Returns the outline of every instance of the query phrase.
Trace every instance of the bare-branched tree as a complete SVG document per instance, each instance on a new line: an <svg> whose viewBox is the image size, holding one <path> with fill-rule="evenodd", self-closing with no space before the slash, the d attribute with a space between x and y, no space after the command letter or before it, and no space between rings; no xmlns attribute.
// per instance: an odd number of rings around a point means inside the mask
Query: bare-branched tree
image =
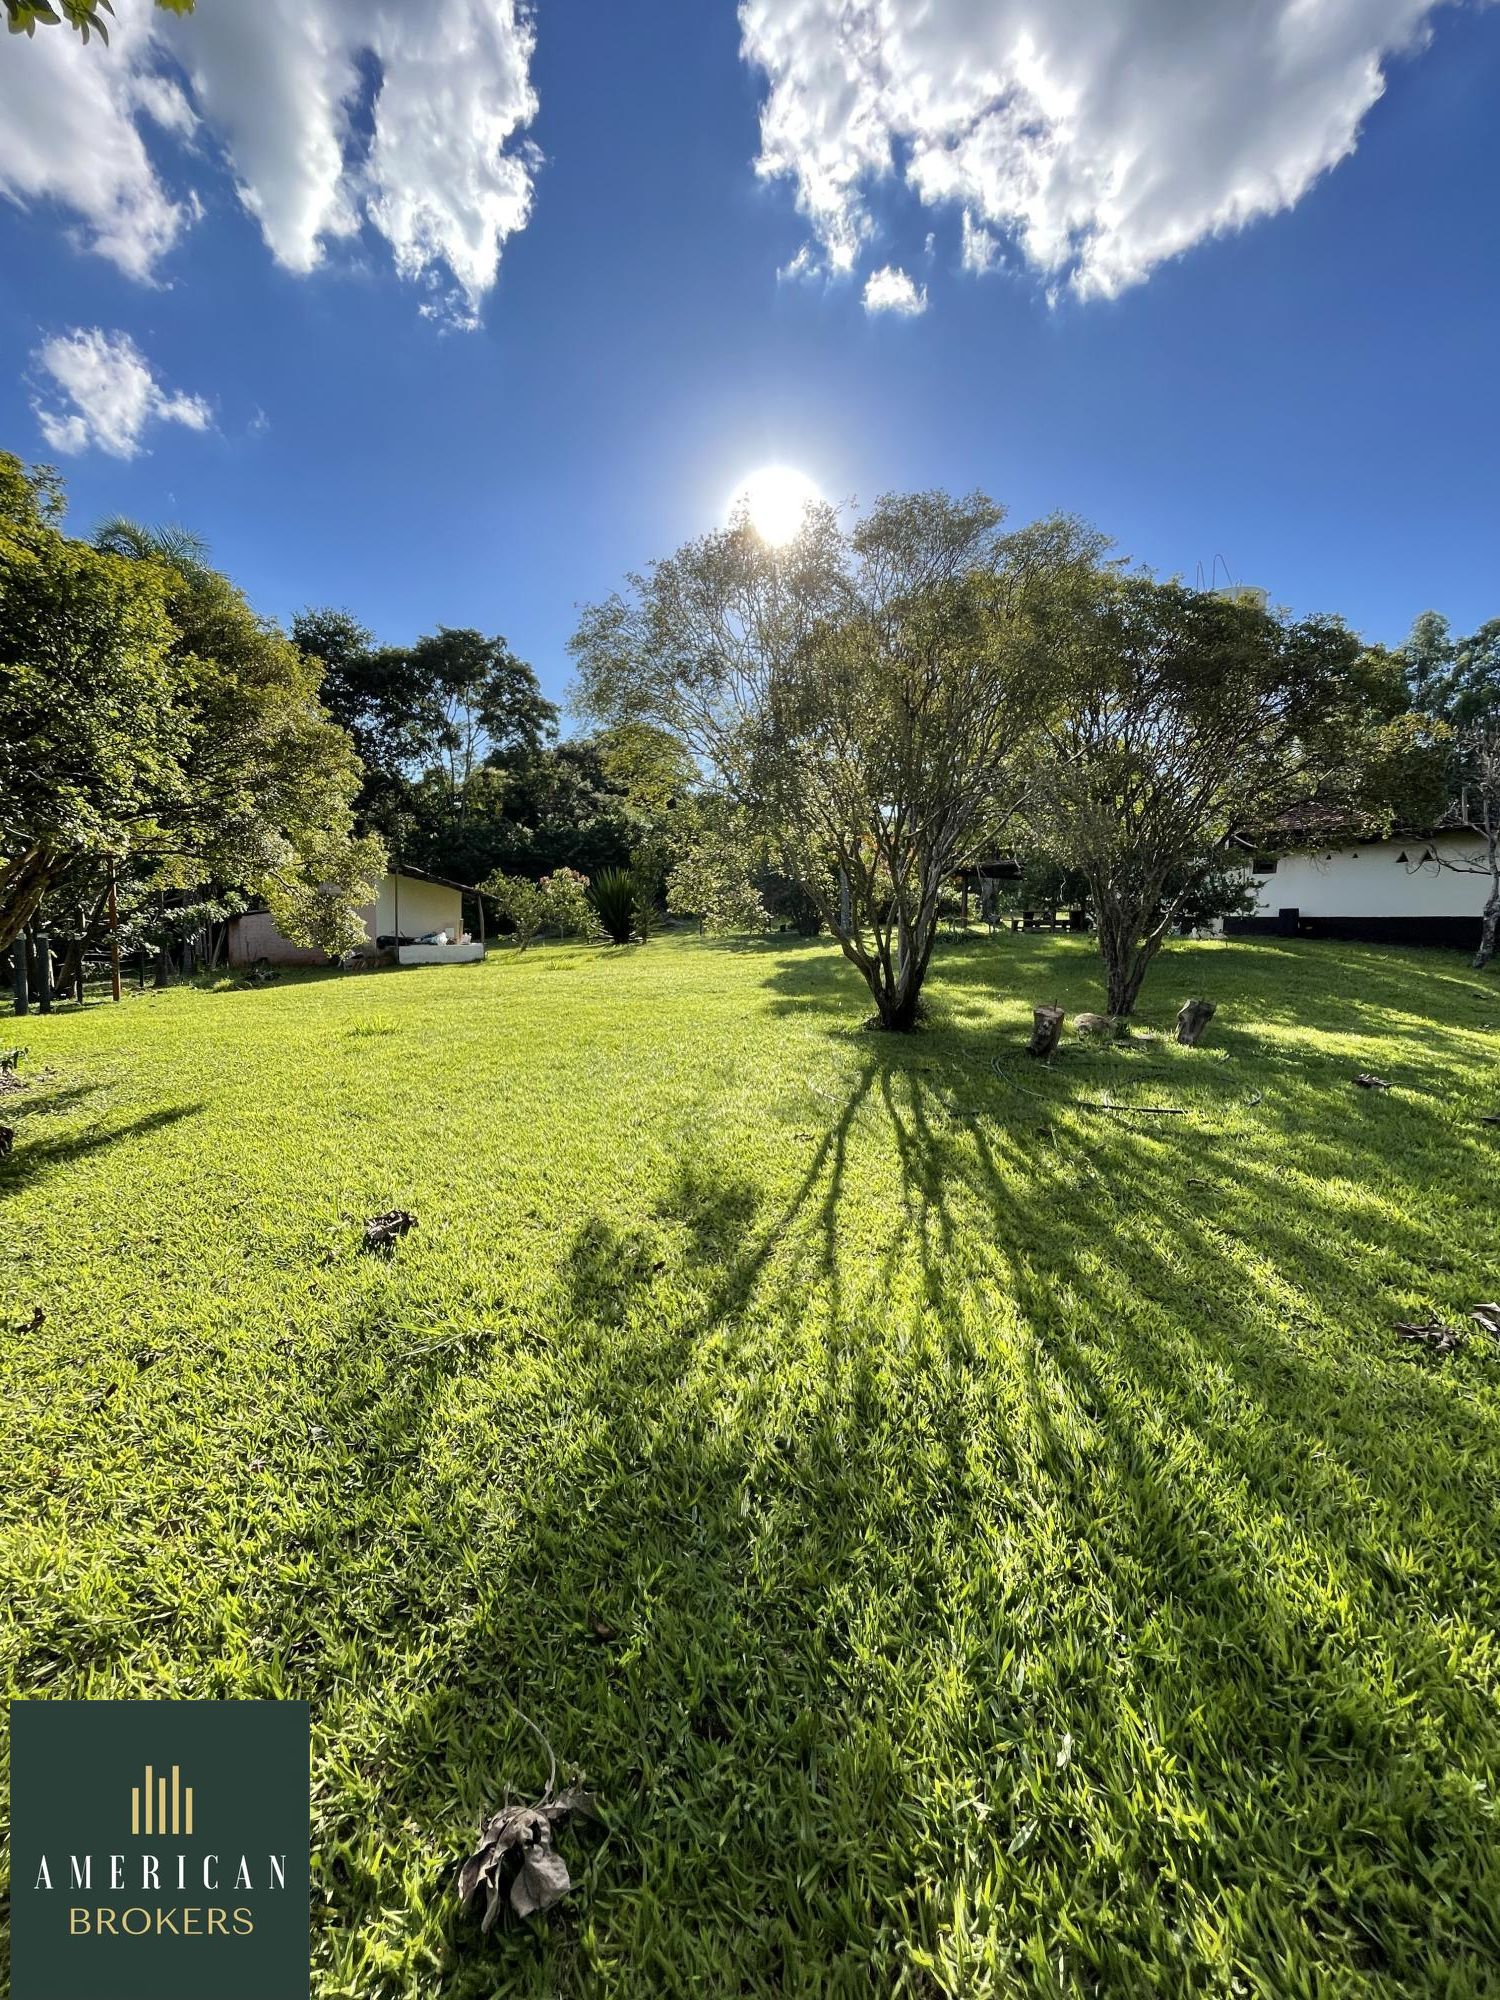
<svg viewBox="0 0 1500 2000"><path fill-rule="evenodd" d="M1461 726L1454 734L1453 748L1459 779L1458 799L1447 823L1477 836L1474 851L1459 858L1438 857L1441 866L1459 873L1488 877L1489 891L1482 913L1480 939L1473 962L1474 970L1483 970L1494 956L1500 927L1500 714L1492 714Z"/></svg>

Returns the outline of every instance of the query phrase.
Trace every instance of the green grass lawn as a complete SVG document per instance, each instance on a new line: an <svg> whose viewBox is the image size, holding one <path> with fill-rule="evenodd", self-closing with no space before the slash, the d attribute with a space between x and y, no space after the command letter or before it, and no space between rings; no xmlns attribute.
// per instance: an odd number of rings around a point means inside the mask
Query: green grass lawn
<svg viewBox="0 0 1500 2000"><path fill-rule="evenodd" d="M1221 1003L1201 1050L1150 1033L1122 1050L1068 1042L1049 1069L1022 1054L1032 1003L1102 1004L1090 942L1062 937L945 942L933 970L931 1028L906 1040L862 1033L862 990L827 945L726 946L667 936L642 949L545 948L460 967L163 994L15 1024L29 1087L0 1101L17 1143L1 1171L5 1429L0 1565L5 1682L37 1696L308 1697L314 1725L314 1992L317 1996L1041 1994L1476 1995L1500 1992L1500 1344L1482 1333L1445 1361L1398 1341L1391 1325L1500 1296L1500 1104L1500 981L1449 955L1272 941L1174 947L1147 983L1143 1026L1164 1030L1189 991ZM452 1885L483 1808L541 1791L548 1761L525 1717L597 1791L608 1826L561 1837L578 1893L544 1921L483 1937ZM362 1218L399 1205L420 1219L389 1263L357 1251ZM1083 1107L1108 1098L1187 1111L1129 1119Z"/></svg>

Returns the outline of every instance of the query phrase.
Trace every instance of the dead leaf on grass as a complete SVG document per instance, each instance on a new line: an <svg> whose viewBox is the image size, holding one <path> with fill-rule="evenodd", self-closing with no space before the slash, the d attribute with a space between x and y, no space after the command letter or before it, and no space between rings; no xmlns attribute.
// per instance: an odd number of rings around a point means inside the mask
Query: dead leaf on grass
<svg viewBox="0 0 1500 2000"><path fill-rule="evenodd" d="M366 1252L388 1255L392 1253L396 1244L418 1222L414 1214L399 1208L369 1217L364 1224L362 1247Z"/></svg>
<svg viewBox="0 0 1500 2000"><path fill-rule="evenodd" d="M1387 1090L1392 1087L1388 1081L1370 1072L1361 1072L1356 1074L1353 1080L1358 1087L1371 1090Z"/></svg>
<svg viewBox="0 0 1500 2000"><path fill-rule="evenodd" d="M554 1845L555 1833L573 1817L599 1818L592 1795L574 1786L553 1797L549 1791L536 1805L507 1806L481 1823L479 1844L460 1870L458 1889L460 1905L466 1905L482 1891L486 1900L481 1930L490 1931L507 1896L514 1913L522 1919L546 1911L568 1894L572 1886L567 1864Z"/></svg>
<svg viewBox="0 0 1500 2000"><path fill-rule="evenodd" d="M1500 1337L1500 1302L1480 1302L1473 1307L1470 1316L1483 1330Z"/></svg>
<svg viewBox="0 0 1500 2000"><path fill-rule="evenodd" d="M1450 1326L1438 1320L1417 1323L1397 1322L1395 1326L1399 1339L1426 1346L1439 1356L1445 1356L1465 1344L1468 1337L1463 1329Z"/></svg>

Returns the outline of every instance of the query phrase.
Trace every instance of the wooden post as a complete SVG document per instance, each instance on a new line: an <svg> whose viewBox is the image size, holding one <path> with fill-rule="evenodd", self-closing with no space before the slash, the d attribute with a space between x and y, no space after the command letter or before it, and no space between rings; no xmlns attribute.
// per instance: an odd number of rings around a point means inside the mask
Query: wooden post
<svg viewBox="0 0 1500 2000"><path fill-rule="evenodd" d="M20 1017L29 1013L29 988L26 935L23 931L16 938L14 948L14 1013Z"/></svg>
<svg viewBox="0 0 1500 2000"><path fill-rule="evenodd" d="M1065 1010L1059 1006L1040 1006L1033 1009L1034 1025L1028 1049L1029 1055L1042 1059L1050 1058L1058 1044L1065 1018Z"/></svg>
<svg viewBox="0 0 1500 2000"><path fill-rule="evenodd" d="M484 894L482 890L476 890L476 898L478 909L479 940L483 951L486 945Z"/></svg>
<svg viewBox="0 0 1500 2000"><path fill-rule="evenodd" d="M108 888L108 920L110 928L112 997L117 1004L122 1000L115 865L112 859L110 866Z"/></svg>
<svg viewBox="0 0 1500 2000"><path fill-rule="evenodd" d="M37 966L38 1010L45 1016L51 1013L53 994L50 937L46 932L38 933L36 942Z"/></svg>

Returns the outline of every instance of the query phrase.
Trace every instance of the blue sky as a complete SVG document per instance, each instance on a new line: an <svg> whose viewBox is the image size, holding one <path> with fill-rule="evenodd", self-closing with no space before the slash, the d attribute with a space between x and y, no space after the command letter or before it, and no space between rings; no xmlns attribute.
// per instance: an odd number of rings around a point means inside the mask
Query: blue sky
<svg viewBox="0 0 1500 2000"><path fill-rule="evenodd" d="M835 500L913 486L985 487L1022 519L1060 506L1087 515L1157 569L1193 575L1216 558L1297 610L1337 610L1372 637L1394 642L1429 604L1466 629L1500 612L1497 379L1500 284L1493 108L1500 99L1500 10L1349 0L1364 41L1286 52L1299 10L1264 0L1278 39L1261 49L1186 38L1166 0L1120 10L1135 43L1038 52L1023 121L931 108L931 80L957 88L986 50L962 0L943 0L935 39L878 51L886 171L860 161L870 122L841 127L851 94L834 11L819 43L786 0L539 9L533 31L497 0L437 0L352 57L360 89L342 110L288 89L286 131L243 123L255 51L226 47L207 0L186 24L155 29L145 7L116 0L123 27L108 53L51 30L0 52L0 335L12 363L0 392L0 445L63 466L79 531L110 511L192 525L265 613L340 603L392 642L448 622L502 632L560 694L575 606L719 517L737 479L766 460L799 465ZM436 51L399 44L420 15L457 32L477 13L494 35L454 101ZM352 164L337 196L298 181L321 117ZM78 168L15 135L19 92L56 149L98 147ZM867 310L866 286L882 270L891 294L923 310ZM451 121L437 156L421 127L423 93ZM119 408L121 336L139 357L132 401ZM418 57L412 111L398 129L395 82ZM58 346L99 330L107 346L80 375L82 349ZM996 260L985 272L961 267L966 232ZM497 112L478 153L457 128ZM262 59L295 69L298 47L271 42ZM1047 185L1038 193L1036 131L1045 123ZM444 207L477 174L477 205ZM1386 86L1368 105L1370 63Z"/></svg>

